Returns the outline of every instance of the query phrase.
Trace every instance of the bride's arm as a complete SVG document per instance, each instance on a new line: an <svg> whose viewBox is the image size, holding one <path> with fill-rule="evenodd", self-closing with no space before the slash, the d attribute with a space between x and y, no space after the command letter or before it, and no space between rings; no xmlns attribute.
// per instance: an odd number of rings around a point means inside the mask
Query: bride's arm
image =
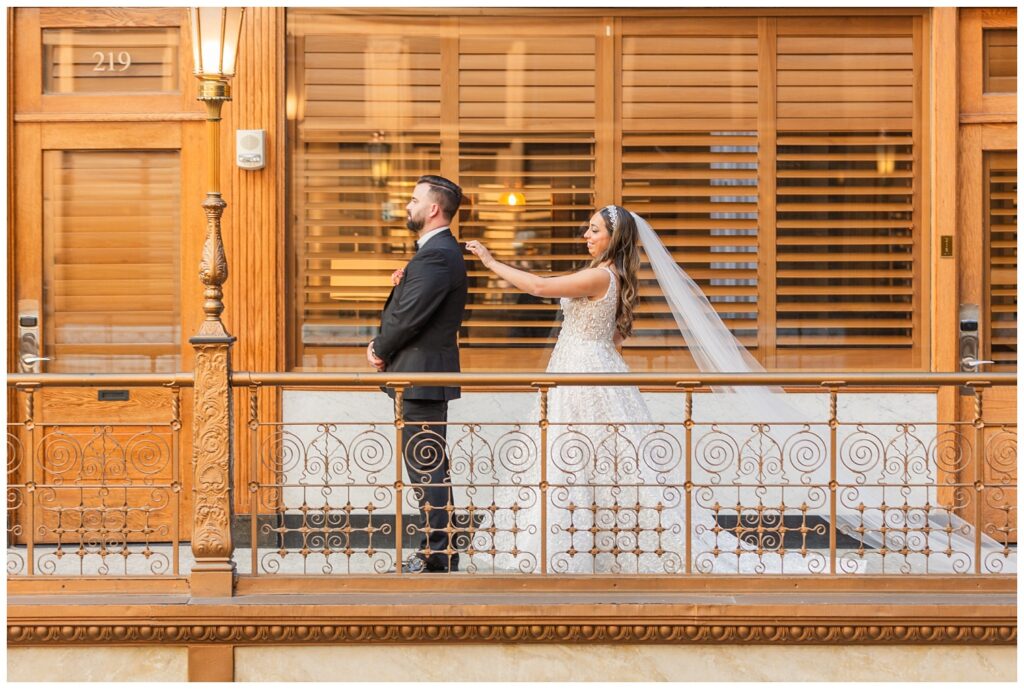
<svg viewBox="0 0 1024 689"><path fill-rule="evenodd" d="M468 251L476 255L488 269L520 290L537 297L599 297L604 295L609 287L610 276L607 271L596 268L589 268L566 276L542 277L513 267L495 260L486 247L476 240L465 243Z"/></svg>

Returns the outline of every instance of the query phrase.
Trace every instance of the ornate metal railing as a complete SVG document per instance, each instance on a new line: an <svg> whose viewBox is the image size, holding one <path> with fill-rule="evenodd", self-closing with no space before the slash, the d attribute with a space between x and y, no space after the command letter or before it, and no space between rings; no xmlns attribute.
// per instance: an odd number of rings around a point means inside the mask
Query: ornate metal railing
<svg viewBox="0 0 1024 689"><path fill-rule="evenodd" d="M181 461L181 390L192 385L191 374L119 376L10 376L12 409L7 434L7 572L9 577L54 576L176 576L181 574L182 526L190 521L182 488L186 470ZM129 391L160 390L161 405L143 418L103 413L93 405L81 409L81 396L67 396L68 387L99 386L120 388L113 397L118 400Z"/></svg>
<svg viewBox="0 0 1024 689"><path fill-rule="evenodd" d="M41 576L192 576L209 552L226 553L237 573L250 576L386 574L412 552L430 528L422 522L418 495L431 484L410 476L402 461L404 391L414 384L458 383L464 399L451 403L446 427L418 424L410 440L449 460L452 500L444 506L448 546L433 555L458 556L460 572L474 574L654 573L675 575L762 574L1007 574L1016 569L1016 422L986 408L986 398L1016 385L1016 374L805 374L709 375L694 379L672 374L488 374L416 375L234 372L230 384L247 391L246 432L248 450L231 461L246 464L247 486L206 479L203 452L224 453L194 438L231 438L231 429L195 431L189 465L181 464L182 389L193 386L192 375L10 375L15 411L8 426L8 576L17 580ZM146 421L88 417L64 404L39 404L68 387L164 388L165 398ZM559 415L560 390L616 385L642 385L653 416L584 423ZM785 385L805 418L778 422L746 417L710 386ZM209 507L233 502L248 524L232 538L229 516ZM269 412L259 405L266 389L282 391L284 402ZM958 418L937 418L937 398L961 410ZM395 389L394 403L378 389L381 384ZM210 534L203 543L190 541L190 533Z"/></svg>
<svg viewBox="0 0 1024 689"><path fill-rule="evenodd" d="M449 458L453 500L444 506L451 545L429 556L459 556L461 571L472 573L848 574L995 574L1015 569L1016 421L985 419L984 396L991 386L1015 386L1014 375L867 374L832 376L810 374L716 375L688 381L676 375L620 374L602 375L463 374L459 376L302 373L234 373L233 385L249 388L249 461L250 530L249 575L389 573L431 531L421 518L418 494L435 483L410 477L401 460L403 391L413 384L461 383L464 399L451 404L447 426L419 424L405 450L418 443L433 445L433 459ZM649 420L611 418L585 425L560 416L549 402L558 389L625 384L666 392ZM793 403L808 414L800 420L771 424L722 406L731 397L709 392L707 385L794 385ZM314 406L307 413L296 399L283 419L262 419L258 392L265 387L302 387ZM971 418L937 420L935 389L963 385L973 398ZM534 402L511 405L501 392L533 389ZM905 395L885 394L907 386L925 386L916 410ZM396 391L393 405L376 387L384 384ZM890 404L887 414L856 401ZM325 389L341 387L347 396L323 397Z"/></svg>

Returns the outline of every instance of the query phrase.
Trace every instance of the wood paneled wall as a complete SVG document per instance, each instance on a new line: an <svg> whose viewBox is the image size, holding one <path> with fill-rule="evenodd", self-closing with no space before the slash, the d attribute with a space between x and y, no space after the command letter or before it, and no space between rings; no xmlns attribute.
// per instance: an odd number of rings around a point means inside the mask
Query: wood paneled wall
<svg viewBox="0 0 1024 689"><path fill-rule="evenodd" d="M14 216L14 193L13 178L16 152L13 145L14 135L14 92L15 55L14 8L7 8L7 109L6 113L7 135L7 214L7 271L8 276L7 301L8 314L15 314L16 299L11 278L15 273ZM17 371L17 346L8 346L7 355L7 371ZM8 404L10 405L14 398L13 394L8 393ZM17 343L12 339L8 339L9 343Z"/></svg>
<svg viewBox="0 0 1024 689"><path fill-rule="evenodd" d="M284 238L284 93L284 9L268 7L247 8L240 45L237 72L232 82L232 101L224 107L222 115L222 189L227 206L222 225L230 272L226 283L224 321L229 332L238 338L233 350L232 363L233 370L270 371L283 370ZM248 483L251 475L252 455L247 427L249 410L248 391L244 389L235 392L235 511L249 513ZM239 129L265 129L267 136L267 165L260 171L241 170L235 163L235 132ZM276 419L279 413L279 395L274 389L260 392L261 418Z"/></svg>

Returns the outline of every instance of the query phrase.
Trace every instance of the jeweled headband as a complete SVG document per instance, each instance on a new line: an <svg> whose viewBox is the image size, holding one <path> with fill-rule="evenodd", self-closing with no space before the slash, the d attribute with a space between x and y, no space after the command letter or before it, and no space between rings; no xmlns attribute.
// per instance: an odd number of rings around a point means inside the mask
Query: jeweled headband
<svg viewBox="0 0 1024 689"><path fill-rule="evenodd" d="M611 218L612 224L611 228L610 233L614 233L615 230L618 224L618 208L614 205L609 205L605 207L605 209Z"/></svg>

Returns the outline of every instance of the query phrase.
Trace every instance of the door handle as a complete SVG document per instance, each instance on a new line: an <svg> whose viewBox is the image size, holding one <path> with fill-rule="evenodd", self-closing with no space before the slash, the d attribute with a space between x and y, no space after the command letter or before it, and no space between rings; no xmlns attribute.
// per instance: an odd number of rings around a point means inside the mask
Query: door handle
<svg viewBox="0 0 1024 689"><path fill-rule="evenodd" d="M27 366L33 365L39 362L48 361L53 360L49 357L45 357L33 356L26 355L21 357L21 361Z"/></svg>
<svg viewBox="0 0 1024 689"><path fill-rule="evenodd" d="M961 359L961 364L963 367L976 368L981 365L988 364L992 364L996 363L992 360L979 360L971 356L966 356Z"/></svg>

